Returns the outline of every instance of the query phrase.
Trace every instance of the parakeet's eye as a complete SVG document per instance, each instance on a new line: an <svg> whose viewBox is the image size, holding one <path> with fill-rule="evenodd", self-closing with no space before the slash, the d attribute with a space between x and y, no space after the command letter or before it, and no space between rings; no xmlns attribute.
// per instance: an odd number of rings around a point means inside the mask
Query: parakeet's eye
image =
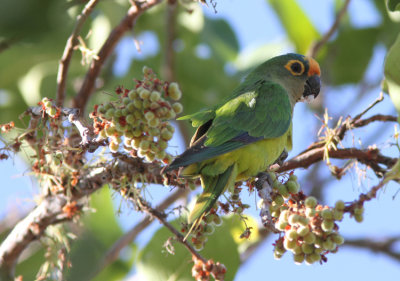
<svg viewBox="0 0 400 281"><path fill-rule="evenodd" d="M305 69L304 65L301 61L297 60L290 60L285 66L285 68L291 72L291 74L296 76L301 75L303 74Z"/></svg>

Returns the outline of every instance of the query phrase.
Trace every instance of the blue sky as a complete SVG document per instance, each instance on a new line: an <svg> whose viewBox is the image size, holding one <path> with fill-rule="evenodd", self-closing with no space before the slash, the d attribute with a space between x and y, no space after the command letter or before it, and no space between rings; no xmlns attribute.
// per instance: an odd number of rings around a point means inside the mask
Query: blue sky
<svg viewBox="0 0 400 281"><path fill-rule="evenodd" d="M400 275L400 263L383 255L364 250L344 247L336 254L329 255L327 265L295 265L290 254L286 254L283 259L278 261L272 257L272 238L264 243L255 254L239 271L236 277L236 281L294 278L298 281L320 279L327 281L334 280L350 280L355 278L366 281L373 280L387 280ZM207 16L225 18L231 23L239 39L241 50L244 52L266 44L285 41L285 33L273 11L261 0L244 1L240 0L219 0L217 7L218 13L215 15L212 9L203 8ZM383 238L387 235L400 235L400 229L397 216L400 212L399 197L391 198L398 190L398 185L391 183L386 187L385 192L379 194L378 199L366 204L365 221L360 224L351 219L346 218L340 225L341 233L346 237L356 238L360 237ZM0 192L0 218L11 212L27 212L32 205L32 196L35 192L35 183L28 177L23 175L28 170L21 160L0 161L0 173L3 183ZM325 190L328 205L339 199L350 201L356 199L360 192L364 192L377 181L365 181L359 186L357 182L357 176L355 172L341 180L330 184ZM321 33L327 32L333 21L332 8L335 1L298 0L300 4ZM303 103L295 108L295 123L294 140L296 145L290 155L294 155L307 147L311 128L298 120L296 116L305 116L314 126L318 126L318 121ZM351 2L349 9L351 22L358 27L366 27L376 24L380 19L374 10L371 1L358 0ZM333 90L326 88L326 103L331 113L339 112L342 107L352 101L356 88L351 86ZM383 73L375 71L382 68L385 50L379 47L374 54L374 58L367 75L373 79L378 79ZM379 93L379 88L372 90L365 100L357 101L351 114L358 113L376 98ZM387 97L372 113L396 114ZM133 226L132 212L127 211L119 217L123 228L128 229ZM169 191L161 192L158 186L149 190L156 200L160 200ZM393 133L393 124L388 124L380 139L381 143ZM147 241L148 233L157 228L158 224L153 224L149 231L141 235L138 240L141 245ZM174 148L175 152L182 151L183 147L179 143L179 139L174 139L179 148ZM253 208L249 213L257 217L258 211ZM307 181L301 178L302 187L307 187ZM250 196L246 201L254 203L254 196ZM289 45L282 53L292 51ZM306 171L298 171L298 175L302 176ZM361 132L368 137L368 131Z"/></svg>

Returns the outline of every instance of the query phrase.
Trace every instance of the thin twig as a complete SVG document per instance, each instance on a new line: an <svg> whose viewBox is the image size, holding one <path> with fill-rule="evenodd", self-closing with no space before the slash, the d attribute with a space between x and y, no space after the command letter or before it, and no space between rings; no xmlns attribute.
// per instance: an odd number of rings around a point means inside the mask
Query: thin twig
<svg viewBox="0 0 400 281"><path fill-rule="evenodd" d="M329 30L324 35L321 39L312 45L309 52L308 52L311 57L315 57L319 51L329 40L333 35L338 28L341 20L346 12L349 4L351 0L346 0L342 8L337 14L334 22Z"/></svg>
<svg viewBox="0 0 400 281"><path fill-rule="evenodd" d="M164 213L160 212L155 209L150 207L147 203L143 202L142 201L143 210L151 216L157 218L157 220L167 228L183 246L187 248L189 252L199 260L200 260L204 263L208 262L207 261L206 259L199 254L187 240L185 240L183 235L177 230L168 222L165 220L166 216Z"/></svg>
<svg viewBox="0 0 400 281"><path fill-rule="evenodd" d="M68 72L69 67L75 48L79 43L78 38L84 24L88 16L93 10L99 0L90 0L85 6L81 13L77 16L77 20L74 29L71 34L67 41L62 57L60 61L59 66L57 77L57 85L56 102L57 106L63 106L65 95L65 91Z"/></svg>
<svg viewBox="0 0 400 281"><path fill-rule="evenodd" d="M130 8L125 16L118 25L114 28L101 48L97 55L98 59L92 61L89 68L79 92L75 97L73 101L73 107L79 108L82 113L89 98L95 89L96 80L99 75L102 68L106 60L112 53L116 45L125 33L126 32L133 28L135 21L143 12L152 7L163 1L161 0L150 0L142 2L135 1L133 6Z"/></svg>

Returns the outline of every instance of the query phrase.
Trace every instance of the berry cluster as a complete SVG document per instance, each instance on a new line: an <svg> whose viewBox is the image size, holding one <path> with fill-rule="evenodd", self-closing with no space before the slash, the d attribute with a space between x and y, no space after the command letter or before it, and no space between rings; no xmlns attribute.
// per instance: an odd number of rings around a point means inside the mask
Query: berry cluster
<svg viewBox="0 0 400 281"><path fill-rule="evenodd" d="M183 227L182 232L190 232L191 240L193 246L197 251L201 251L204 247L204 246L208 239L207 236L212 235L215 230L215 226L220 226L222 223L222 219L217 213L217 208L212 208L208 213L203 216L201 222L193 227L193 229L188 229L188 226Z"/></svg>
<svg viewBox="0 0 400 281"><path fill-rule="evenodd" d="M280 183L276 178L275 173L269 174L273 180L272 202L270 206L271 217L276 229L285 234L275 242L274 255L277 259L281 258L286 251L291 251L294 257L294 261L299 264L305 261L308 264L326 260L325 255L330 252L333 253L337 251L337 246L343 244L344 240L342 236L338 233L338 225L334 222L342 220L345 209L345 205L343 201L337 201L334 208L318 204L317 199L311 196L308 197L299 191L299 186L296 176L290 175L286 183Z"/></svg>
<svg viewBox="0 0 400 281"><path fill-rule="evenodd" d="M60 113L60 109L56 107L53 103L52 99L50 99L46 97L44 97L38 104L41 106L43 111L52 118L56 118L59 117Z"/></svg>
<svg viewBox="0 0 400 281"><path fill-rule="evenodd" d="M170 83L159 80L150 68L144 67L143 72L144 76L143 80L137 81L135 89L130 90L118 87L116 92L119 96L118 100L96 106L90 117L94 119L95 134L96 132L101 140L108 138L109 142L109 148L111 152L117 152L121 143L124 149L134 156L145 157L147 161L151 162L157 159L167 163L171 162L172 156L164 152L174 132L174 127L167 121L175 118L177 114L181 113L183 109L182 105L176 101L180 99L182 94L177 83Z"/></svg>
<svg viewBox="0 0 400 281"><path fill-rule="evenodd" d="M210 280L211 275L215 280L224 280L225 275L226 271L226 267L222 264L220 262L216 262L216 264L213 260L209 260L205 263L201 260L194 257L193 258L194 262L194 266L192 268L192 275L195 279L196 280L201 281L205 281Z"/></svg>

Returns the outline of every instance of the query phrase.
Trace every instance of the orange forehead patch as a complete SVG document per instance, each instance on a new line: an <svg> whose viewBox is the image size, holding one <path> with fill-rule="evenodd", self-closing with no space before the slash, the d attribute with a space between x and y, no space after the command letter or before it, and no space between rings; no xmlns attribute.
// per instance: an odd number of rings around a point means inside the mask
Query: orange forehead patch
<svg viewBox="0 0 400 281"><path fill-rule="evenodd" d="M309 76L316 75L320 76L321 73L320 68L318 62L314 60L314 59L310 57L308 57L304 58L308 61L309 65L309 69L307 75Z"/></svg>

